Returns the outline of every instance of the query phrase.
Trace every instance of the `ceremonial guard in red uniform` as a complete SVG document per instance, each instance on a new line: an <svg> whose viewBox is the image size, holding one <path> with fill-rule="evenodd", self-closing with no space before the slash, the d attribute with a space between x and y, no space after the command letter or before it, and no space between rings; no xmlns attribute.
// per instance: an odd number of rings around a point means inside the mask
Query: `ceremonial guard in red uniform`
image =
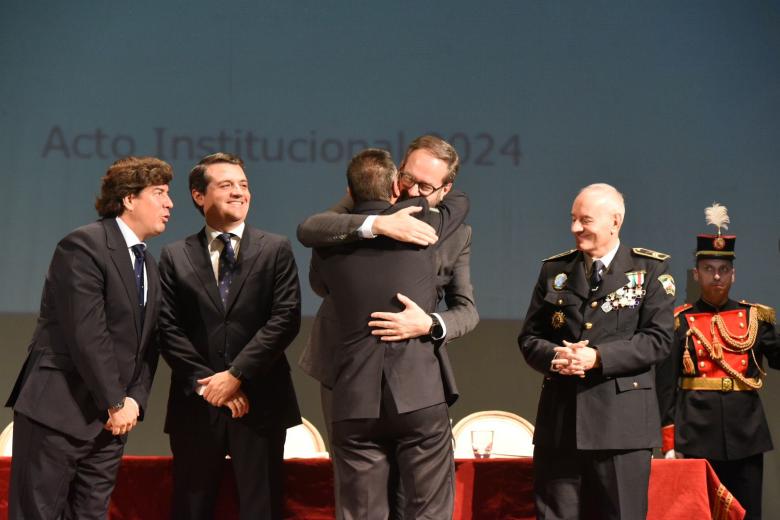
<svg viewBox="0 0 780 520"><path fill-rule="evenodd" d="M734 261L735 236L720 234L729 222L725 207L716 204L706 210L707 223L718 226L717 235L698 235L694 277L701 290L701 298L694 303L682 305L675 310L675 340L671 356L658 371L658 388L663 427L663 450L667 458L705 458L710 462L724 485L746 509L748 518L760 518L763 468L763 452L771 450L773 446L759 394L764 379L763 360L765 356L771 368L780 368L780 348L775 330L775 310L764 305L729 299L729 291L735 278Z"/></svg>

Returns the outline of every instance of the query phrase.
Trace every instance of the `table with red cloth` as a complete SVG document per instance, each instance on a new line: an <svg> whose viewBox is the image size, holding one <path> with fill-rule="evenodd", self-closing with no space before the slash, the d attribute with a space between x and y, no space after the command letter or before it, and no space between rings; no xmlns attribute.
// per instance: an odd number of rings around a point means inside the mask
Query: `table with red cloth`
<svg viewBox="0 0 780 520"><path fill-rule="evenodd" d="M497 520L534 519L532 458L478 460L462 459L456 460L456 483L455 520ZM742 519L745 511L722 485L709 464L701 459L653 460L650 479L648 519L676 520L703 519ZM126 456L123 460L111 502L109 518L113 520L153 520L170 518L170 499L172 482L170 457L148 457ZM307 520L334 519L333 482L330 461L326 459L294 459L285 461L285 518ZM224 477L218 505L220 519L237 519L237 496L230 466L226 460ZM7 492L10 473L10 458L0 456L0 520L7 519Z"/></svg>

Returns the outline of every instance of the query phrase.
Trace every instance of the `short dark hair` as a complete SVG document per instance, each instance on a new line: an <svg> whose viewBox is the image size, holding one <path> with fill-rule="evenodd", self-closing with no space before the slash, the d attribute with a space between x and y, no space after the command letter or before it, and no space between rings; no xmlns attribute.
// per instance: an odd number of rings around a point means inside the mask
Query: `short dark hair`
<svg viewBox="0 0 780 520"><path fill-rule="evenodd" d="M110 218L122 215L125 209L123 199L130 195L136 195L149 186L168 185L173 177L172 167L167 163L155 157L142 157L128 156L114 162L108 169L101 181L100 195L96 198L95 207L101 217Z"/></svg>
<svg viewBox="0 0 780 520"><path fill-rule="evenodd" d="M367 148L358 153L351 159L347 171L348 184L353 200L357 202L377 200L388 201L392 199L392 184L397 174L397 170L389 152L383 149Z"/></svg>
<svg viewBox="0 0 780 520"><path fill-rule="evenodd" d="M444 180L444 184L454 182L460 165L459 156L453 146L438 136L428 134L419 137L412 141L408 147L400 167L402 171L411 153L418 150L425 150L438 159L444 161L447 165L447 175Z"/></svg>
<svg viewBox="0 0 780 520"><path fill-rule="evenodd" d="M239 156L223 152L219 152L207 155L202 158L191 171L189 175L189 186L190 192L195 191L205 194L210 181L207 177L206 173L209 166L218 163L227 163L237 165L243 169L244 165L243 161ZM193 203L198 210L203 214L203 208L196 203L193 198Z"/></svg>

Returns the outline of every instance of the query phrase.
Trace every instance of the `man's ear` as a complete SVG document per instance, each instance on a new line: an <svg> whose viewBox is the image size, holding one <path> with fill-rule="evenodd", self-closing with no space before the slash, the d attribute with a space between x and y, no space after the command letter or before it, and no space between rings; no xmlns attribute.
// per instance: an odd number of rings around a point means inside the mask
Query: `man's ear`
<svg viewBox="0 0 780 520"><path fill-rule="evenodd" d="M134 198L135 198L133 194L129 194L122 198L122 200L123 206L125 211L132 212L134 203Z"/></svg>
<svg viewBox="0 0 780 520"><path fill-rule="evenodd" d="M351 190L348 185L346 190L347 194L353 201L354 203L354 198L352 194Z"/></svg>
<svg viewBox="0 0 780 520"><path fill-rule="evenodd" d="M451 183L447 183L442 189L442 197L446 196L451 190L453 186L453 184Z"/></svg>
<svg viewBox="0 0 780 520"><path fill-rule="evenodd" d="M204 198L205 198L204 194L198 191L199 190L192 189L191 192L191 196L196 205L203 209L204 206Z"/></svg>
<svg viewBox="0 0 780 520"><path fill-rule="evenodd" d="M392 184L392 188L391 186L393 198L395 199L399 198L401 193L400 188L399 182L398 181L398 177L396 176L393 181Z"/></svg>
<svg viewBox="0 0 780 520"><path fill-rule="evenodd" d="M615 228L615 232L618 234L622 226L623 218L623 216L619 213L615 213L613 219L613 224Z"/></svg>
<svg viewBox="0 0 780 520"><path fill-rule="evenodd" d="M698 283L699 281L699 273L697 268L693 268L693 275L694 281Z"/></svg>

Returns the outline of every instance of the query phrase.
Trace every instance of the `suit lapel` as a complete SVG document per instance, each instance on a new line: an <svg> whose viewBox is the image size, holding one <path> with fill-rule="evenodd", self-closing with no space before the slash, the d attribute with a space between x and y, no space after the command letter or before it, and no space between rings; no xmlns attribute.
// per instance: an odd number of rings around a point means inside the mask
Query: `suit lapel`
<svg viewBox="0 0 780 520"><path fill-rule="evenodd" d="M212 302L217 309L223 310L221 300L209 254L205 228L196 235L192 235L186 239L186 246L185 251L192 266L198 278Z"/></svg>
<svg viewBox="0 0 780 520"><path fill-rule="evenodd" d="M582 253L578 251L566 265L564 272L568 274L568 288L584 299L589 298L590 292L590 286L585 271L585 265Z"/></svg>
<svg viewBox="0 0 780 520"><path fill-rule="evenodd" d="M262 241L263 233L246 225L242 236L235 270L233 276L228 297L226 313L229 313L241 290L258 257L262 247Z"/></svg>
<svg viewBox="0 0 780 520"><path fill-rule="evenodd" d="M628 279L625 274L632 270L631 256L627 247L621 244L613 260L610 264L609 269L604 273L601 285L594 295L595 298L600 298L614 291L628 283Z"/></svg>
<svg viewBox="0 0 780 520"><path fill-rule="evenodd" d="M159 272L156 263L151 254L147 252L145 256L145 268L147 276L147 295L146 300L144 326L141 338L141 346L145 345L148 339L150 332L153 328L150 324L156 322L152 317L156 316L159 288Z"/></svg>
<svg viewBox="0 0 780 520"><path fill-rule="evenodd" d="M113 264L119 273L132 307L137 337L141 337L140 311L135 276L130 259L127 245L117 223L114 219L105 219L101 221L106 231L107 248L109 249Z"/></svg>

